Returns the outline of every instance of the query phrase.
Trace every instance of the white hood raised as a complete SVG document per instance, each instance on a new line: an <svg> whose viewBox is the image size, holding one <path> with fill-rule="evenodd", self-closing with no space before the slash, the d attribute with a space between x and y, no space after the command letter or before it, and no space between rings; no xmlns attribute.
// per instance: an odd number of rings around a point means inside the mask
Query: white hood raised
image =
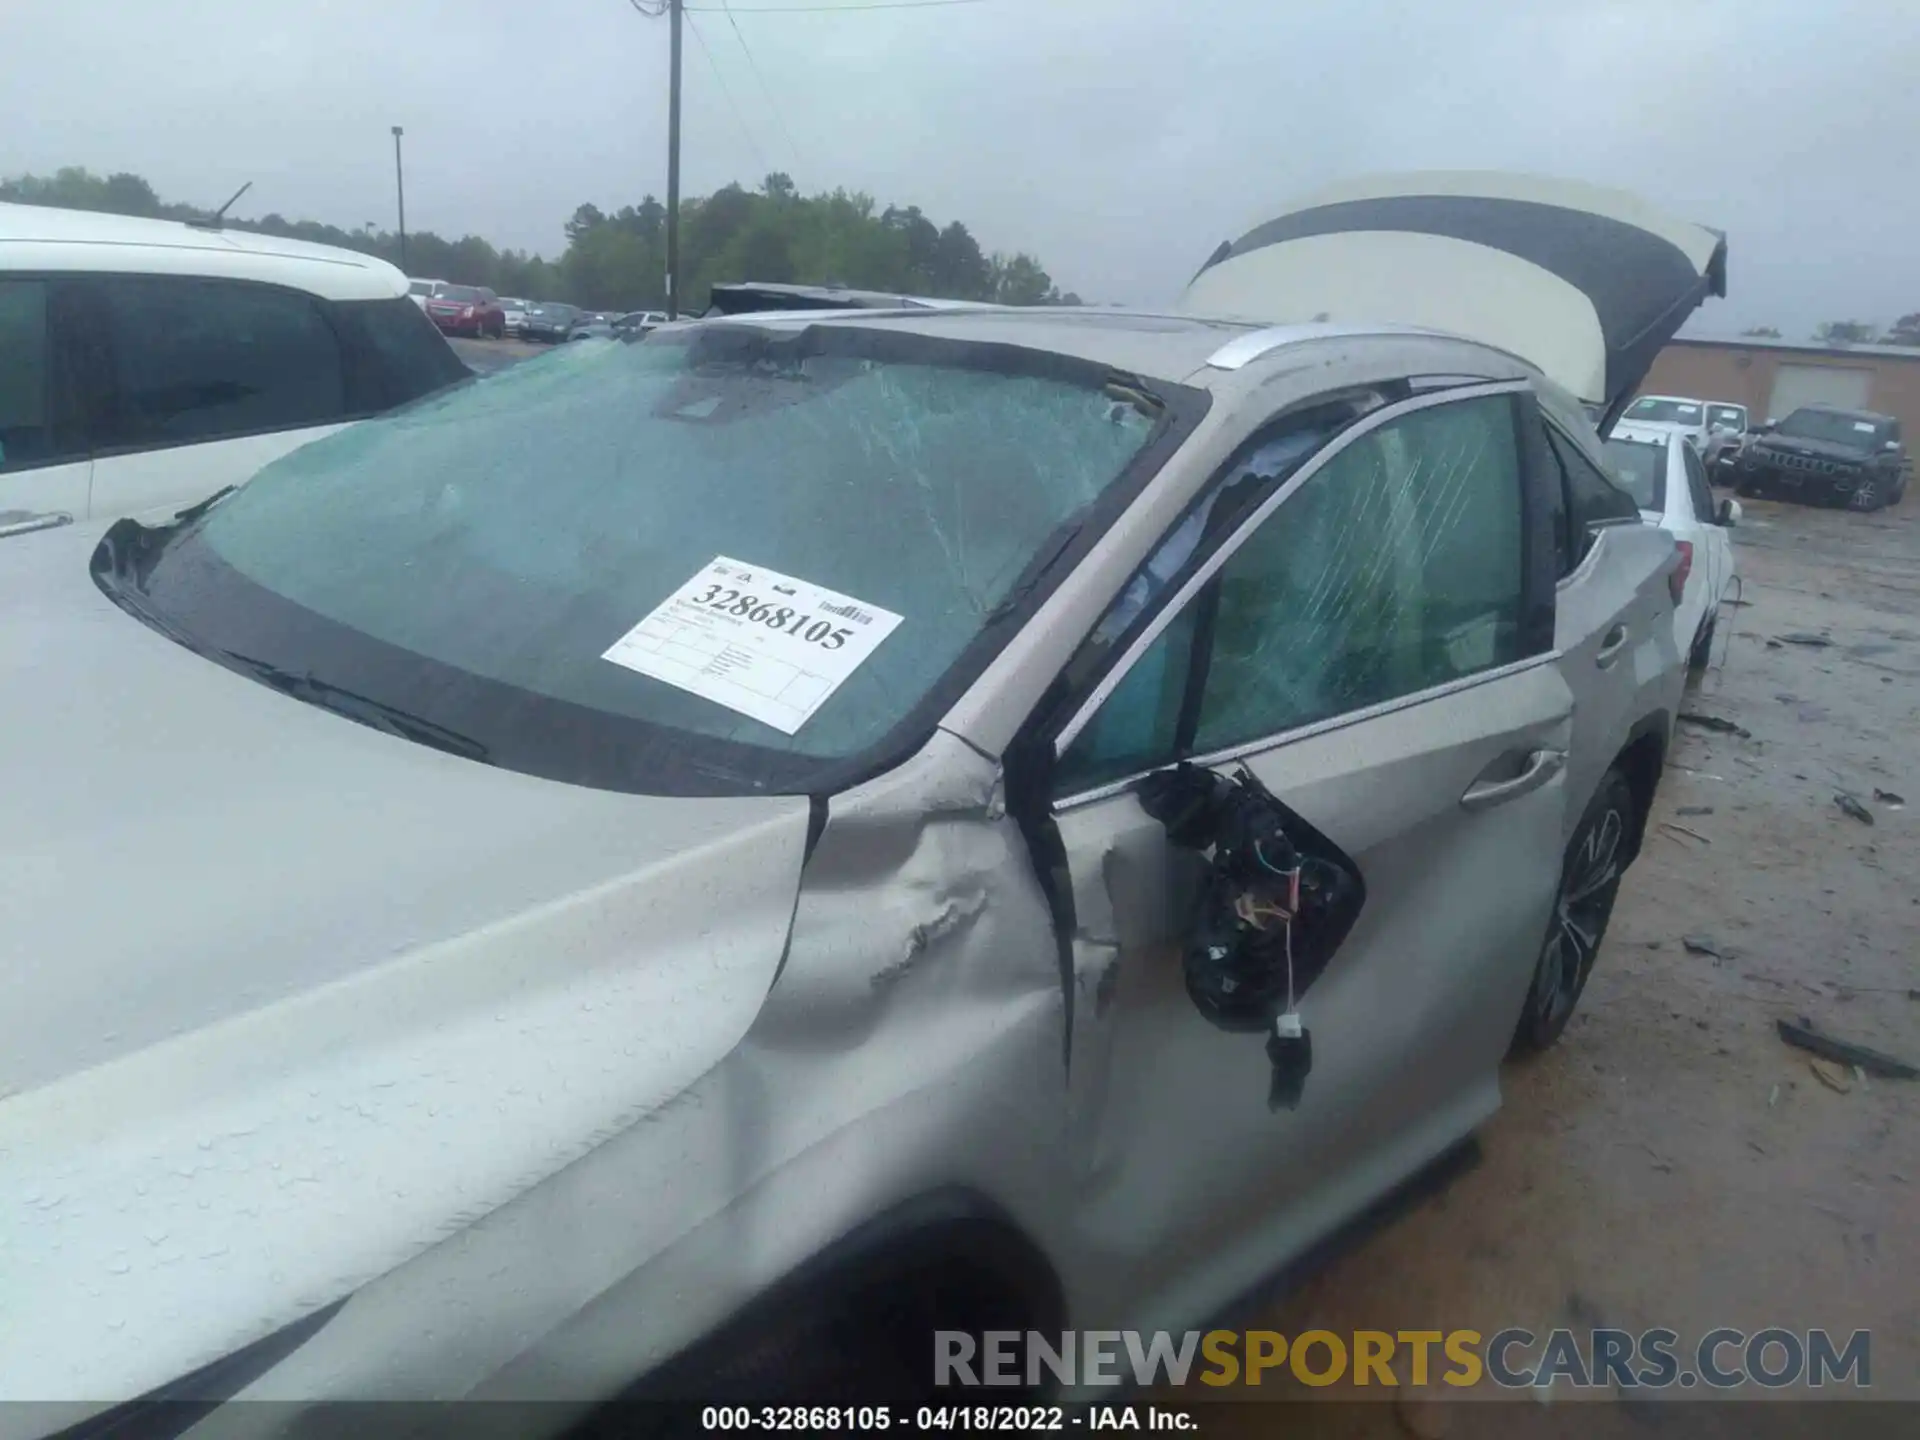
<svg viewBox="0 0 1920 1440"><path fill-rule="evenodd" d="M1561 180L1511 174L1438 172L1366 177L1305 196L1218 249L1185 290L1180 307L1191 312L1285 324L1315 321L1394 324L1436 329L1487 343L1524 359L1581 400L1614 411L1635 391L1658 352L1707 296L1726 294L1726 242L1717 232L1664 215L1630 193Z"/></svg>
<svg viewBox="0 0 1920 1440"><path fill-rule="evenodd" d="M779 965L797 893L809 813L805 798L663 799L601 792L511 774L378 732L298 702L189 653L122 612L96 590L85 568L95 526L0 544L0 1023L0 1399L124 1399L169 1381L342 1296L496 1208L683 1091L734 1048L757 1014Z"/></svg>

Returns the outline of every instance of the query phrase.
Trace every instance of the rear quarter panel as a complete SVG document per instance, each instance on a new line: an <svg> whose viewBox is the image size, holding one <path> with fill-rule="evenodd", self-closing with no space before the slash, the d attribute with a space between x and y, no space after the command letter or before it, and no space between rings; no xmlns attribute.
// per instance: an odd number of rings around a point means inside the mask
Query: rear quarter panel
<svg viewBox="0 0 1920 1440"><path fill-rule="evenodd" d="M1574 697L1574 736L1568 764L1569 803L1566 822L1569 835L1606 771L1644 722L1654 721L1665 744L1670 738L1685 678L1684 657L1675 640L1674 608L1666 579L1678 562L1673 537L1662 529L1642 522L1602 526L1581 565L1560 583L1557 594L1555 645L1566 681ZM1602 664L1604 646L1622 629L1627 641L1612 664Z"/></svg>

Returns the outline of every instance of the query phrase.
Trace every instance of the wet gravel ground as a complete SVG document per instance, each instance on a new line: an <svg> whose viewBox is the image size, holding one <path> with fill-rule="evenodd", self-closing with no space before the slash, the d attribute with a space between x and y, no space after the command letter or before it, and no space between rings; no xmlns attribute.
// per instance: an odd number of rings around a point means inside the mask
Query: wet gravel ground
<svg viewBox="0 0 1920 1440"><path fill-rule="evenodd" d="M1690 693L1687 708L1736 721L1750 738L1682 726L1641 857L1629 873L1579 1015L1556 1048L1504 1075L1505 1108L1481 1133L1483 1163L1315 1276L1268 1317L1281 1332L1526 1327L1667 1327L1680 1333L1680 1356L1713 1327L1870 1330L1873 1396L1920 1400L1920 1082L1835 1076L1846 1092L1831 1089L1775 1032L1776 1019L1806 1016L1833 1033L1920 1064L1920 503L1866 517L1754 500L1734 536L1746 604L1722 610L1712 669ZM1491 1419L1404 1395L1399 1404L1328 1409L1326 1434L1481 1433ZM1308 1392L1269 1373L1269 1396L1330 1398L1341 1388ZM1873 823L1848 817L1834 799L1843 790L1862 800ZM1645 1405L1616 1407L1645 1431ZM1824 636L1825 646L1779 641L1780 635ZM1710 1417L1691 1405L1685 1434Z"/></svg>
<svg viewBox="0 0 1920 1440"><path fill-rule="evenodd" d="M549 351L553 346L508 339L484 340L449 337L449 344L465 363L479 374L487 374Z"/></svg>

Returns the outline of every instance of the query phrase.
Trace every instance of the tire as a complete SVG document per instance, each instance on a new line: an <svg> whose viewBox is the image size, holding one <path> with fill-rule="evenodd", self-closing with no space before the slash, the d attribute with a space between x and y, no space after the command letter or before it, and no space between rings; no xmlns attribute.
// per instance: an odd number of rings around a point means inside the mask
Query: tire
<svg viewBox="0 0 1920 1440"><path fill-rule="evenodd" d="M1846 500L1846 508L1860 512L1871 512L1882 508L1886 502L1885 492L1877 478L1870 476L1861 481L1859 485Z"/></svg>
<svg viewBox="0 0 1920 1440"><path fill-rule="evenodd" d="M1510 1058L1537 1053L1553 1045L1573 1015L1606 932L1626 862L1636 807L1632 791L1620 769L1611 767L1604 777L1569 841L1548 927L1509 1050Z"/></svg>
<svg viewBox="0 0 1920 1440"><path fill-rule="evenodd" d="M1697 676L1704 673L1710 664L1717 622L1717 618L1709 620L1701 632L1697 636L1688 658L1688 670L1690 675Z"/></svg>

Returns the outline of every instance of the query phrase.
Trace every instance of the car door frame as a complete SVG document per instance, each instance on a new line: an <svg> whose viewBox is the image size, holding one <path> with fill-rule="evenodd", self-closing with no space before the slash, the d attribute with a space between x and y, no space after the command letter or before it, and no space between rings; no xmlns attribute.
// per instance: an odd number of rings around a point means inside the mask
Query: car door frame
<svg viewBox="0 0 1920 1440"><path fill-rule="evenodd" d="M1693 451L1684 451L1679 458L1690 507L1694 514L1694 525L1699 537L1696 548L1704 547L1707 553L1705 604L1701 623L1703 627L1713 624L1729 581L1730 569L1730 541L1719 518L1703 456Z"/></svg>
<svg viewBox="0 0 1920 1440"><path fill-rule="evenodd" d="M1173 761L1066 796L1052 793L1051 769L1132 669L1188 606L1197 603L1232 557L1332 460L1371 432L1415 413L1484 397L1509 397L1521 491L1523 629L1518 660L1191 759L1215 767L1326 743L1366 725L1403 726L1423 709L1520 676L1539 711L1514 725L1570 726L1571 701L1555 665L1553 604L1559 573L1552 515L1559 498L1559 475L1542 468L1528 434L1537 421L1533 388L1527 379L1461 380L1422 387L1347 424L1241 508L1238 519L1201 545L1097 670L1080 678L1077 693L1049 695L1007 754L1009 810L1026 811L1024 827L1053 905L1067 1011L1071 1170L1076 1182L1103 1191L1099 1176L1110 1172L1113 1119L1103 1110L1114 1071L1114 1027L1096 1023L1122 985L1118 933L1103 963L1099 932L1114 916L1094 914L1087 887L1106 878L1074 873L1073 848L1060 823L1070 813L1126 800L1142 776ZM1463 1083L1445 1094L1421 1095L1405 1124L1387 1116L1379 1143L1347 1180L1362 1190L1376 1189L1428 1160L1480 1123L1497 1103L1497 1068L1526 992L1537 942L1529 942L1526 966L1477 1018L1483 1025ZM1327 1190L1299 1206L1234 1211L1249 1227L1220 1242L1239 1251L1233 1262L1267 1267L1299 1247L1305 1234L1335 1223L1343 1206ZM1544 933L1557 877L1567 798L1559 766L1547 766L1528 819L1527 846L1552 854L1533 896L1515 885L1513 905L1527 911L1514 930ZM1237 431L1232 447L1193 494L1196 501L1231 475L1251 443L1314 400L1295 399ZM1166 912L1177 884L1163 867L1139 886L1132 903ZM1218 1044L1261 1058L1258 1037L1211 1034ZM1190 512L1185 508L1166 525L1160 539L1172 536ZM1163 1297L1170 1324L1183 1302L1171 1292ZM1031 812L1035 788L1045 795L1044 816ZM1387 385L1345 385L1333 394ZM1462 801L1475 778L1462 780Z"/></svg>
<svg viewBox="0 0 1920 1440"><path fill-rule="evenodd" d="M44 340L47 371L43 421L50 435L57 435L63 424L72 427L71 444L58 450L55 457L0 470L0 514L13 517L0 524L0 538L64 525L86 517L93 470L93 426L81 330L74 324L73 272L25 268L0 274L1 281L44 285Z"/></svg>

